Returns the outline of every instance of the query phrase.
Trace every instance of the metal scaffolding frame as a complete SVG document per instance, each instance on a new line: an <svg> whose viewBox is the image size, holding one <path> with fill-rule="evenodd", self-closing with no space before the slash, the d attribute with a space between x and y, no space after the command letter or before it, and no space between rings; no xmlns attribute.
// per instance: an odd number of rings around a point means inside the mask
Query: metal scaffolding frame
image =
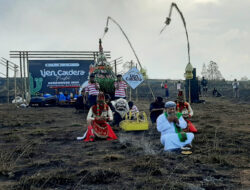
<svg viewBox="0 0 250 190"><path fill-rule="evenodd" d="M123 64L123 60L122 57L120 57L115 59L111 61L110 62L110 63L113 68L115 75L117 75L117 66Z"/></svg>
<svg viewBox="0 0 250 190"><path fill-rule="evenodd" d="M17 92L16 77L18 69L18 66L14 63L2 57L0 60L0 64L6 67L6 74L5 74L1 72L1 74L5 76L6 78L6 82L7 98L7 103L9 104L10 91L9 88L10 84L9 86L9 70L12 70L14 73L14 87L15 97L16 99Z"/></svg>
<svg viewBox="0 0 250 190"><path fill-rule="evenodd" d="M21 92L23 100L25 98L26 98L29 87L29 80L27 80L29 75L29 60L41 59L54 60L70 59L73 60L93 60L95 61L99 54L99 51L10 51L10 58L12 58L19 59L20 69L21 86L22 92ZM111 59L110 51L103 51L103 52L107 59Z"/></svg>

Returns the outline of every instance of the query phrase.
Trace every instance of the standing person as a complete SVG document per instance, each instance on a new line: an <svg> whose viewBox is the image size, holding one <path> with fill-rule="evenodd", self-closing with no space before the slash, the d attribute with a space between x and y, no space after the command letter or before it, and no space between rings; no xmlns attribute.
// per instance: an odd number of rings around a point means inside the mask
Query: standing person
<svg viewBox="0 0 250 190"><path fill-rule="evenodd" d="M81 94L82 95L78 95L76 101L75 106L76 110L84 110L86 108L87 109L88 108L86 102L87 102L85 94L85 89L82 89Z"/></svg>
<svg viewBox="0 0 250 190"><path fill-rule="evenodd" d="M234 82L232 83L234 96L235 98L239 98L239 83L236 78L235 80L234 78Z"/></svg>
<svg viewBox="0 0 250 190"><path fill-rule="evenodd" d="M206 77L202 77L201 85L202 87L202 96L206 96L207 94L208 86L207 88L208 81L204 78Z"/></svg>
<svg viewBox="0 0 250 190"><path fill-rule="evenodd" d="M191 143L194 137L194 133L186 133L181 130L187 128L187 124L183 117L181 113L177 113L176 110L176 106L175 102L170 101L165 104L165 108L164 113L159 116L157 120L157 129L161 134L160 142L164 145L164 150L167 151L173 151L177 149L191 148Z"/></svg>
<svg viewBox="0 0 250 190"><path fill-rule="evenodd" d="M161 87L163 90L164 88L164 82L162 80Z"/></svg>
<svg viewBox="0 0 250 190"><path fill-rule="evenodd" d="M89 107L91 107L96 104L97 97L99 93L100 86L95 80L95 76L96 75L92 74L91 73L90 78L88 85L85 88L86 95L88 98Z"/></svg>
<svg viewBox="0 0 250 190"><path fill-rule="evenodd" d="M163 100L163 98L161 97L157 97L154 102L153 101L150 105L150 117L152 124L155 124L158 117L160 115L163 113L164 107L165 106Z"/></svg>
<svg viewBox="0 0 250 190"><path fill-rule="evenodd" d="M181 81L178 81L177 86L177 92L181 91L182 88Z"/></svg>
<svg viewBox="0 0 250 190"><path fill-rule="evenodd" d="M169 91L167 81L166 79L164 85L165 93L166 101L169 97Z"/></svg>
<svg viewBox="0 0 250 190"><path fill-rule="evenodd" d="M127 86L125 82L123 81L122 80L122 76L123 75L119 74L117 76L117 80L118 81L114 82L115 92L115 99L117 99L121 98L126 99L126 92Z"/></svg>

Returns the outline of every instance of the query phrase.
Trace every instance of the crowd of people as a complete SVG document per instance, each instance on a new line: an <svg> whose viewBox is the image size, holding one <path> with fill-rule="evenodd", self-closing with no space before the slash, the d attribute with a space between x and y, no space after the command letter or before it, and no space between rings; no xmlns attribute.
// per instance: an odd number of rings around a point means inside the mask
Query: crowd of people
<svg viewBox="0 0 250 190"><path fill-rule="evenodd" d="M75 95L66 93L57 92L57 97L60 102L75 100L75 106L77 110L88 110L87 119L87 130L82 138L85 141L94 141L99 139L114 140L118 138L113 130L114 127L119 127L120 122L124 120L126 115L130 115L129 119L134 120L139 112L138 107L131 101L126 101L127 85L122 79L122 75L117 75L117 81L114 82L114 87L115 89L113 98L108 94L104 94L100 89L100 85L95 81L95 75L92 74L86 87L82 89L80 94L76 91ZM186 150L190 150L192 147L192 141L197 130L193 123L189 120L193 115L193 111L190 104L185 100L182 83L179 80L176 85L177 97L175 101L169 101L169 90L167 81L163 81L161 86L165 91L165 97L156 97L155 101L149 105L150 118L153 127L157 129L161 134L160 142L162 143L165 151ZM208 86L208 81L203 77L201 81L202 96L207 96ZM235 79L233 83L234 96L239 98L239 82ZM213 96L218 97L223 96L215 87L212 92Z"/></svg>
<svg viewBox="0 0 250 190"><path fill-rule="evenodd" d="M124 120L126 115L131 114L129 119L133 120L136 119L139 108L131 101L126 101L126 93L127 85L122 79L121 75L117 75L117 80L114 84L115 89L113 101L111 101L111 96L100 91L100 85L95 80L95 76L90 74L90 79L88 84L85 89L82 90L85 98L79 98L76 100L81 101L89 106L89 110L87 116L87 129L83 136L78 138L79 140L90 141L94 141L100 139L111 140L115 140L118 138L113 129L119 126L120 122ZM162 143L166 151L184 150L191 149L192 147L191 143L197 130L196 128L189 119L189 118L193 116L193 111L189 103L185 102L181 84L178 87L178 95L176 101L164 101L164 98L158 97L149 105L150 117L153 127L157 129L161 134L160 142Z"/></svg>
<svg viewBox="0 0 250 190"><path fill-rule="evenodd" d="M202 77L201 81L200 81L198 86L199 96L203 97L207 97L208 95L208 80L204 77ZM232 81L233 97L235 98L239 98L239 81L236 80L238 79L234 79L233 83ZM168 100L170 94L168 85L167 80L166 80L161 83L161 88L165 90L165 100ZM222 95L222 93L216 88L214 87L209 89L213 90L211 95L214 97L221 97ZM176 84L176 88L177 92L178 92L183 89L183 85L180 80Z"/></svg>
<svg viewBox="0 0 250 190"><path fill-rule="evenodd" d="M207 96L208 88L208 81L209 80L205 79L205 77L202 77L201 84L202 91L201 95L206 97ZM234 79L233 84L232 82L233 93L233 97L235 98L239 98L239 81L236 80L238 79ZM219 92L217 88L214 87L212 91L212 96L216 97L220 97L222 96L221 92Z"/></svg>
<svg viewBox="0 0 250 190"><path fill-rule="evenodd" d="M112 97L108 94L104 94L100 89L100 85L95 81L95 75L91 74L89 81L86 87L82 89L80 95L76 88L75 94L66 92L64 93L56 91L58 102L62 103L69 102L73 100L75 101L75 108L78 110L84 110L88 111L87 118L87 129L83 137L79 137L79 140L92 141L103 139L108 140L116 140L118 138L113 129L119 129L120 122L126 119L136 120L139 112L138 108L133 101L127 101L126 97L127 91L127 84L122 79L122 75L117 75L117 79L114 83L114 93ZM169 90L168 81L164 81L161 85L165 92L165 97L156 97L155 101L150 104L149 107L150 118L152 125L161 134L160 141L164 147L164 151L174 151L179 150L188 151L192 149L192 142L194 138L194 134L197 133L197 129L190 120L194 113L190 104L185 101L184 93L183 89L184 85L179 81L176 83L177 97L175 101L169 101ZM207 97L208 87L208 81L203 77L200 84L201 96ZM235 79L232 84L234 97L239 98L239 82ZM219 97L223 95L215 88L211 91L214 97Z"/></svg>
<svg viewBox="0 0 250 190"><path fill-rule="evenodd" d="M95 81L95 76L92 74L90 77L88 85L79 92L77 87L74 93L66 91L63 92L56 89L56 96L58 105L74 104L77 110L88 110L92 106L96 104L97 97L100 89L100 85ZM126 93L127 85L122 79L122 75L117 75L117 80L114 84L115 90L114 96L112 99L126 98ZM169 88L167 80L163 82L162 81L161 86L165 90L165 95L162 100L158 99L151 105L157 107L153 109L159 109L157 103L158 102L162 103L168 100L170 96ZM204 97L208 97L208 80L203 77L198 88L200 96ZM239 98L239 83L236 78L232 83L233 91L233 98ZM212 93L212 97L221 97L222 95L217 88L213 88ZM176 84L176 88L177 92L181 92L184 86L180 80ZM53 95L45 93L45 94L41 95L46 98ZM154 125L155 121L154 116L150 116ZM109 97L105 97L109 100L111 100L110 94ZM150 108L150 110L154 108ZM108 103L111 104L111 102Z"/></svg>
<svg viewBox="0 0 250 190"><path fill-rule="evenodd" d="M57 93L57 97L60 102L68 101L72 98L76 100L75 105L77 110L88 110L87 119L87 130L82 138L85 141L94 141L99 139L114 140L118 138L113 130L114 126L119 127L120 122L124 120L126 115L130 114L129 119L134 120L139 112L138 107L131 101L126 101L127 85L122 79L122 75L117 75L117 81L114 82L114 86L115 90L113 98L108 94L104 94L100 89L100 85L95 81L95 75L92 74L86 87L81 90L81 94L76 93L75 95L66 93ZM185 101L185 99L181 81L178 81L176 85L177 93L177 97L175 101L169 101L169 91L167 81L166 81L161 84L165 91L165 97L157 97L149 106L150 118L153 127L157 129L161 133L160 141L163 145L165 151L186 150L190 150L192 147L192 141L197 130L193 123L190 120L194 113L189 103ZM207 96L208 86L207 80L203 77L201 82L202 96ZM239 97L239 83L236 79L232 84L235 97ZM215 87L212 92L213 96L219 97L222 95Z"/></svg>

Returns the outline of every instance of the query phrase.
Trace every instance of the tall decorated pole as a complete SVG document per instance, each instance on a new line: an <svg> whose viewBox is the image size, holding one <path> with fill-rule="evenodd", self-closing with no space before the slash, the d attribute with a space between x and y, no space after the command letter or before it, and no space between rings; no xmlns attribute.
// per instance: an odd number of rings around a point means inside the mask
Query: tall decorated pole
<svg viewBox="0 0 250 190"><path fill-rule="evenodd" d="M109 94L111 96L115 95L114 94L114 82L116 78L116 76L112 69L112 68L105 55L103 51L103 48L101 39L99 39L99 52L96 60L94 64L90 66L90 74L94 74L97 82L100 84L100 90L105 93Z"/></svg>
<svg viewBox="0 0 250 190"><path fill-rule="evenodd" d="M182 13L178 7L176 3L172 3L170 7L169 16L166 18L165 25L161 31L160 30L160 34L165 30L166 26L170 24L171 20L172 12L173 8L176 8L177 11L181 17L185 30L186 37L187 41L188 60L188 63L185 70L185 74L184 75L187 80L189 80L189 103L191 103L191 92L190 81L193 77L193 72L192 74L193 68L191 64L190 57L190 47L189 38L187 30L186 23L185 19Z"/></svg>
<svg viewBox="0 0 250 190"><path fill-rule="evenodd" d="M115 20L111 17L107 17L107 19L106 26L104 30L104 34L103 37L104 37L106 33L107 33L109 28L108 29L109 20L110 20L117 25L125 37L131 48L133 52L140 67L141 70L142 68L142 67L139 59L136 53L136 52L133 47L131 42L130 41L128 37L122 28L116 20Z"/></svg>
<svg viewBox="0 0 250 190"><path fill-rule="evenodd" d="M123 29L117 21L112 18L113 17L108 16L107 18L106 25L104 30L103 39L105 35L108 32L109 28L108 29L109 21L111 21L119 27L117 28L119 28L126 39L129 45L132 50L135 57L140 68L140 72L142 73L145 78L146 76L146 70L143 68L139 59L134 48L133 48L132 44ZM154 93L153 92L148 82L148 81L147 79L147 84L150 90L152 97L155 99Z"/></svg>
<svg viewBox="0 0 250 190"><path fill-rule="evenodd" d="M184 75L186 79L187 79L189 84L187 85L189 85L188 90L189 88L189 103L191 103L191 89L190 80L193 79L193 74L192 70L193 72L193 68L191 64L189 63L188 63L185 69L185 74Z"/></svg>

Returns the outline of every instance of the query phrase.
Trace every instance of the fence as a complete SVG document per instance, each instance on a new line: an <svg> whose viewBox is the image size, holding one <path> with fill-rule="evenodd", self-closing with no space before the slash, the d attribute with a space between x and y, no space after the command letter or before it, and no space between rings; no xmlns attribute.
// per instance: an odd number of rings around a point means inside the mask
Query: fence
<svg viewBox="0 0 250 190"><path fill-rule="evenodd" d="M8 104L10 102L10 75L12 70L14 73L14 85L13 83L14 89L14 98L15 96L16 98L17 90L17 85L16 81L18 69L18 66L14 63L4 58L1 58L0 61L0 65L4 66L6 71L5 74L2 72L0 72L0 74L4 76L5 78L5 85L0 85L6 87L1 89L4 90L7 95L5 99ZM1 97L1 102L3 101L3 97ZM11 98L12 100L13 98L13 97ZM2 81L3 83L3 80Z"/></svg>
<svg viewBox="0 0 250 190"><path fill-rule="evenodd" d="M212 92L215 87L224 97L229 98L233 98L233 94L232 83L234 81L208 81L208 96L212 96ZM239 86L240 94L240 99L244 101L249 101L250 103L250 81L240 81L240 88ZM161 82L165 80L163 80L149 79L149 83L156 97L159 96L164 97L165 95L165 91L161 87ZM149 92L147 84L145 82L139 86L138 89L138 98L144 100L148 101L152 101L153 99L150 92ZM177 90L176 85L178 81L176 80L168 80L168 85L170 97L168 98L171 100L175 100L177 96ZM132 100L136 102L136 91L132 89ZM182 81L182 84L184 84L184 81Z"/></svg>

